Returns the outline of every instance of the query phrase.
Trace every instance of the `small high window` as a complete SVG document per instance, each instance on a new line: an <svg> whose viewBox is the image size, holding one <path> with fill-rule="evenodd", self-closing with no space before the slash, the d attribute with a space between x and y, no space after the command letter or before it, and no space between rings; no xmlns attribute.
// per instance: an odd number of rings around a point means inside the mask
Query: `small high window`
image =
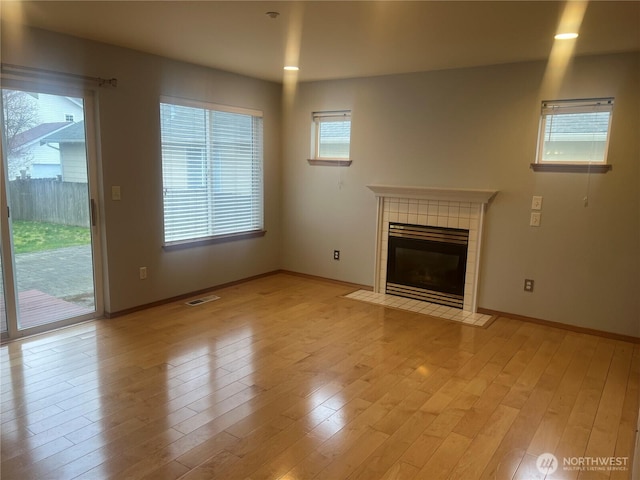
<svg viewBox="0 0 640 480"><path fill-rule="evenodd" d="M613 98L601 99L546 101L542 103L536 163L539 166L568 166L572 167L593 165L602 167L607 165L607 154L613 104Z"/></svg>
<svg viewBox="0 0 640 480"><path fill-rule="evenodd" d="M313 139L312 160L326 163L335 162L340 165L348 165L350 161L351 117L351 111L314 112L312 116L313 120Z"/></svg>
<svg viewBox="0 0 640 480"><path fill-rule="evenodd" d="M65 114L65 121L68 122L74 122L74 115L72 114Z"/></svg>

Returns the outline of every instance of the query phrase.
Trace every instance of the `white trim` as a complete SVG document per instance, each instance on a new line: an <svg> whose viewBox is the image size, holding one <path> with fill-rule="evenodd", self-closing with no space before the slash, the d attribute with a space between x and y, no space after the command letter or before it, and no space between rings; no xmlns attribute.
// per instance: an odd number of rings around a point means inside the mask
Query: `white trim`
<svg viewBox="0 0 640 480"><path fill-rule="evenodd" d="M380 278L381 266L381 254L383 233L384 201L384 197L377 197L377 218L376 241L376 253L374 265L374 292L381 292Z"/></svg>
<svg viewBox="0 0 640 480"><path fill-rule="evenodd" d="M229 113L234 113L244 115L248 115L262 118L264 115L262 111L258 110L240 107L219 104L176 97L161 95L160 98L160 103L201 109L221 111Z"/></svg>
<svg viewBox="0 0 640 480"><path fill-rule="evenodd" d="M320 134L321 130L320 126L322 123L339 122L349 122L351 127L351 110L342 110L336 111L312 112L312 122L311 127L312 143L311 154L312 160L331 161L342 162L351 160L351 135L349 135L349 154L345 157L325 157L320 155L320 145L321 141Z"/></svg>
<svg viewBox="0 0 640 480"><path fill-rule="evenodd" d="M598 99L542 101L539 124L538 139L536 150L536 164L545 165L607 165L607 161L613 111L614 98L602 98ZM554 142L560 141L571 142L579 141L581 136L588 137L584 141L598 142L605 141L603 159L597 160L543 159L546 141L545 135L548 119L563 115L572 115L588 113L598 113L600 112L608 112L609 116L606 133L599 132L554 134Z"/></svg>
<svg viewBox="0 0 640 480"><path fill-rule="evenodd" d="M367 185L367 187L375 193L377 197L391 197L433 200L454 201L477 203L485 204L490 202L493 197L499 192L495 190L467 189L449 188L423 187L396 186L382 185Z"/></svg>
<svg viewBox="0 0 640 480"><path fill-rule="evenodd" d="M473 285L473 290L471 293L471 311L476 314L477 310L477 295L479 282L480 260L480 255L482 243L484 217L486 204L479 204L478 206L479 214L477 231L476 244L477 245L473 253L475 254L475 265Z"/></svg>
<svg viewBox="0 0 640 480"><path fill-rule="evenodd" d="M262 232L264 228L263 118L262 112L252 115L253 110L220 106L208 103L161 96L160 106L160 137L162 160L163 210L163 247L217 241ZM231 200L225 198L225 188L235 192L240 182L249 182L249 191L243 204L245 212L239 217L237 211L231 212L229 205ZM238 133L235 128L229 128L226 120L220 119L221 131L216 131L213 115L225 114L251 121L250 143L239 138L250 134L243 129ZM197 159L204 165L196 172L203 178L198 183L198 191L193 190L189 182L189 148L197 148L200 153ZM249 155L238 155L228 146L237 141L241 141L252 149ZM175 122L173 116L175 109L181 109L187 117L200 118L198 125L187 125L177 111ZM226 176L227 171L236 170L239 161L244 166L238 175ZM181 134L188 132L192 137L189 143L176 136L176 132ZM219 205L223 205L224 212L220 211L214 221L214 211ZM188 208L199 197L195 217L193 209ZM226 175L216 178L214 167ZM174 215L170 215L170 207L181 208ZM214 146L214 141L223 140L222 147ZM217 152L221 152L220 161L216 161ZM215 185L219 178L222 190ZM185 228L178 226L183 220Z"/></svg>
<svg viewBox="0 0 640 480"><path fill-rule="evenodd" d="M104 313L104 290L105 282L103 266L106 262L102 249L102 223L99 181L99 132L97 126L97 101L95 89L77 87L67 83L60 85L46 81L39 82L15 80L3 81L3 88L60 96L69 100L73 97L78 104L83 106L82 119L85 123L85 156L87 167L87 174L89 213L91 218L91 200L94 200L96 224L92 225L90 220L93 280L94 312L78 316L21 329L18 328L19 304L16 276L15 255L12 243L12 235L9 216L1 215L2 244L8 247L2 250L2 265L5 275L4 289L7 327L6 337L10 340L40 333L102 317ZM0 175L0 212L7 212L8 202L6 190L7 162L3 162L5 169ZM3 134L0 149L0 158L5 154L5 139ZM69 125L66 125L50 133L58 132Z"/></svg>
<svg viewBox="0 0 640 480"><path fill-rule="evenodd" d="M320 111L312 113L314 122L316 118L328 118L327 121L343 121L345 117L351 117L351 110L337 110L335 111Z"/></svg>
<svg viewBox="0 0 640 480"><path fill-rule="evenodd" d="M584 113L601 112L606 111L611 112L613 108L614 97L609 98L578 100L548 100L542 102L541 111L543 115L565 114L578 113Z"/></svg>

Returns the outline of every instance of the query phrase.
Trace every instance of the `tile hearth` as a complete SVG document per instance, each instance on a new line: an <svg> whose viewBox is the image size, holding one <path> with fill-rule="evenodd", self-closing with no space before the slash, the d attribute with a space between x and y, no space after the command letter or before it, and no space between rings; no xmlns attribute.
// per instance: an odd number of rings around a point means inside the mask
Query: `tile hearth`
<svg viewBox="0 0 640 480"><path fill-rule="evenodd" d="M469 325L483 327L492 319L491 315L470 312L459 309L436 304L383 293L378 293L366 290L359 290L344 296L346 298L386 306L412 312L450 320Z"/></svg>

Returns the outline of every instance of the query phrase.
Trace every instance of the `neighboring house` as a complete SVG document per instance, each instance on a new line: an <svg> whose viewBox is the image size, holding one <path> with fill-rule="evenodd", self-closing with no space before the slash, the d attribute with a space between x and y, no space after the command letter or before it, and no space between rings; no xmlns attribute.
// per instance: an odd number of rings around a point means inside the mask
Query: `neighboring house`
<svg viewBox="0 0 640 480"><path fill-rule="evenodd" d="M604 159L606 149L610 117L610 112L598 112L569 115L555 115L545 126L545 149L542 157L544 161L566 162Z"/></svg>
<svg viewBox="0 0 640 480"><path fill-rule="evenodd" d="M54 178L61 174L59 151L41 143L41 140L48 135L66 127L71 124L64 122L55 122L53 123L43 123L21 133L15 136L12 141L12 153L9 154L8 162L9 170L9 177L11 180L23 176L29 176L32 178Z"/></svg>
<svg viewBox="0 0 640 480"><path fill-rule="evenodd" d="M40 122L44 123L64 121L65 122L78 122L84 119L84 109L82 99L57 95L41 94L34 94L37 101L38 109L38 115Z"/></svg>
<svg viewBox="0 0 640 480"><path fill-rule="evenodd" d="M63 181L70 182L87 183L87 169L85 139L85 126L84 121L76 123L71 123L40 140L40 145L46 146L53 149L57 149L59 153L59 158L60 174Z"/></svg>
<svg viewBox="0 0 640 480"><path fill-rule="evenodd" d="M13 179L23 176L34 178L55 178L64 174L59 147L51 141L42 141L47 136L72 125L76 122L81 122L84 126L84 113L82 100L76 98L45 94L28 94L35 99L34 105L37 110L39 124L16 135L11 142L11 152L8 159L9 178Z"/></svg>

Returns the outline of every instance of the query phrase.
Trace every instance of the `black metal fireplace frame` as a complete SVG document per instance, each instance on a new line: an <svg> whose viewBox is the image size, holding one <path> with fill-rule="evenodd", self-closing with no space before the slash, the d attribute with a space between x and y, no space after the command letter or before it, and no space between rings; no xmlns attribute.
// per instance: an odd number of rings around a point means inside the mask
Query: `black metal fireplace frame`
<svg viewBox="0 0 640 480"><path fill-rule="evenodd" d="M457 308L462 308L464 299L464 292L469 230L439 227L432 227L395 223L390 223L389 228L387 266L387 282L386 293L423 300ZM396 266L396 252L397 248L402 248L423 251L457 257L458 262L455 274L455 286L439 284L417 283L398 276Z"/></svg>

